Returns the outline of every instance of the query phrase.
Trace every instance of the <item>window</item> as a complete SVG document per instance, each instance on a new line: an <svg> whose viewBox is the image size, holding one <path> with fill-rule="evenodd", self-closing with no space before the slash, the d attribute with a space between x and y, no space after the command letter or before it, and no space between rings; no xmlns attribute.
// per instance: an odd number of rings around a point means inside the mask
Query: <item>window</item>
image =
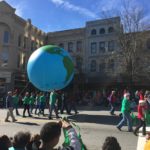
<svg viewBox="0 0 150 150"><path fill-rule="evenodd" d="M92 35L96 35L96 29L92 29L91 34Z"/></svg>
<svg viewBox="0 0 150 150"><path fill-rule="evenodd" d="M68 44L68 52L73 52L73 44L74 43L70 42Z"/></svg>
<svg viewBox="0 0 150 150"><path fill-rule="evenodd" d="M22 40L21 42L22 38L20 34L18 37L18 46L21 47L21 44Z"/></svg>
<svg viewBox="0 0 150 150"><path fill-rule="evenodd" d="M82 48L82 42L81 41L77 41L77 52L81 52Z"/></svg>
<svg viewBox="0 0 150 150"><path fill-rule="evenodd" d="M114 41L109 41L108 44L108 51L114 51Z"/></svg>
<svg viewBox="0 0 150 150"><path fill-rule="evenodd" d="M23 48L26 48L27 46L27 37L24 37L23 46Z"/></svg>
<svg viewBox="0 0 150 150"><path fill-rule="evenodd" d="M2 67L6 67L8 65L9 53L8 49L6 47L3 51L2 49L1 56L1 65Z"/></svg>
<svg viewBox="0 0 150 150"><path fill-rule="evenodd" d="M114 32L114 28L113 27L109 27L108 29L108 33L110 33Z"/></svg>
<svg viewBox="0 0 150 150"><path fill-rule="evenodd" d="M25 69L26 65L26 58L25 53L22 53L21 58L21 64L23 69Z"/></svg>
<svg viewBox="0 0 150 150"><path fill-rule="evenodd" d="M109 59L108 65L108 69L114 70L114 68L115 64L113 59L111 59L110 61Z"/></svg>
<svg viewBox="0 0 150 150"><path fill-rule="evenodd" d="M105 72L106 63L105 65L105 63L101 63L100 65L99 63L99 72L101 72L101 73Z"/></svg>
<svg viewBox="0 0 150 150"><path fill-rule="evenodd" d="M101 34L105 34L105 29L103 28L101 28L99 32Z"/></svg>
<svg viewBox="0 0 150 150"><path fill-rule="evenodd" d="M62 43L60 43L59 46L60 48L64 48L64 44Z"/></svg>
<svg viewBox="0 0 150 150"><path fill-rule="evenodd" d="M96 54L97 48L97 44L98 43L94 42L92 43L91 44L91 54Z"/></svg>
<svg viewBox="0 0 150 150"><path fill-rule="evenodd" d="M21 58L20 60L20 54L18 54L17 59L17 67L20 68L20 62Z"/></svg>
<svg viewBox="0 0 150 150"><path fill-rule="evenodd" d="M82 59L78 58L76 58L76 68L80 70L82 69Z"/></svg>
<svg viewBox="0 0 150 150"><path fill-rule="evenodd" d="M150 38L148 39L147 40L146 45L149 50L150 48Z"/></svg>
<svg viewBox="0 0 150 150"><path fill-rule="evenodd" d="M96 66L97 68L96 64L97 66L96 61L96 60L92 60L91 62L90 69L91 72L96 72Z"/></svg>
<svg viewBox="0 0 150 150"><path fill-rule="evenodd" d="M103 41L104 42L100 42L99 45L99 51L100 53L104 53L105 51L105 42Z"/></svg>
<svg viewBox="0 0 150 150"><path fill-rule="evenodd" d="M4 31L3 42L6 44L10 43L9 42L9 37L10 35L8 31Z"/></svg>

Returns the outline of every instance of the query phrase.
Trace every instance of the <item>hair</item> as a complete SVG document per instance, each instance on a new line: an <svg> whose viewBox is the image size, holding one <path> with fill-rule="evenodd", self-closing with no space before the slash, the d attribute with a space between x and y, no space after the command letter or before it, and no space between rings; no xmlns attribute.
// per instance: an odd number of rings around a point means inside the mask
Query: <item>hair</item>
<svg viewBox="0 0 150 150"><path fill-rule="evenodd" d="M9 138L7 137L9 136L4 135L0 137L0 150L8 150L9 148L10 146L11 148L11 142Z"/></svg>
<svg viewBox="0 0 150 150"><path fill-rule="evenodd" d="M105 141L102 147L102 150L121 150L121 148L116 138L114 137L106 137Z"/></svg>
<svg viewBox="0 0 150 150"><path fill-rule="evenodd" d="M46 123L42 128L40 132L40 136L43 142L43 143L47 143L51 141L55 138L59 136L60 136L61 132L61 127L59 123L53 122L48 122L50 123Z"/></svg>
<svg viewBox="0 0 150 150"><path fill-rule="evenodd" d="M29 143L31 138L31 134L28 132L19 132L14 136L13 143L14 148L23 148Z"/></svg>

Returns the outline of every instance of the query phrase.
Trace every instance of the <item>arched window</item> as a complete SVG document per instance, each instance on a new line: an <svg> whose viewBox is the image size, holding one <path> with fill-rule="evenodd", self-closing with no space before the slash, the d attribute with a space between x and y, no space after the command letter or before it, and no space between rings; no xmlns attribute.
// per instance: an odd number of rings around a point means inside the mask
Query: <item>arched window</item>
<svg viewBox="0 0 150 150"><path fill-rule="evenodd" d="M101 34L105 34L105 29L103 28L101 28L99 32Z"/></svg>
<svg viewBox="0 0 150 150"><path fill-rule="evenodd" d="M10 33L8 31L4 31L3 41L6 45L7 44L9 43Z"/></svg>
<svg viewBox="0 0 150 150"><path fill-rule="evenodd" d="M92 35L96 35L96 29L92 29L91 34Z"/></svg>
<svg viewBox="0 0 150 150"><path fill-rule="evenodd" d="M108 33L110 33L114 32L114 28L113 27L109 27L108 29Z"/></svg>
<svg viewBox="0 0 150 150"><path fill-rule="evenodd" d="M96 72L96 69L97 65L96 60L92 60L90 66L91 73L92 72Z"/></svg>

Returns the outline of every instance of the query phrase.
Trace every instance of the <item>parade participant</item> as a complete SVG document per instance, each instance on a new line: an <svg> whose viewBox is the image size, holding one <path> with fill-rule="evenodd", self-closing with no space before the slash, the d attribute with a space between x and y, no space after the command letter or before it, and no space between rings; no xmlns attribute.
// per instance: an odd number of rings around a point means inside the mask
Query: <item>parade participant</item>
<svg viewBox="0 0 150 150"><path fill-rule="evenodd" d="M12 122L13 122L17 121L14 116L13 111L14 107L13 109L14 103L13 105L12 91L9 91L7 96L6 99L6 105L7 111L7 115L5 119L5 122L11 122L7 119L9 119L10 116L12 118Z"/></svg>
<svg viewBox="0 0 150 150"><path fill-rule="evenodd" d="M30 98L30 103L29 101L30 107L30 112L32 115L33 108L34 110L35 97L34 93L32 91Z"/></svg>
<svg viewBox="0 0 150 150"><path fill-rule="evenodd" d="M23 99L24 108L23 113L23 117L27 117L25 115L26 109L28 112L28 116L31 117L32 117L29 110L30 106L29 103L30 105L30 101L29 92L27 92L26 91L25 96Z"/></svg>
<svg viewBox="0 0 150 150"><path fill-rule="evenodd" d="M19 115L18 108L19 100L19 96L18 98L17 92L14 92L13 97L12 95L13 98L14 108L16 111L16 115Z"/></svg>
<svg viewBox="0 0 150 150"><path fill-rule="evenodd" d="M37 109L39 109L40 101L40 93L38 93L36 94L35 105L35 114L37 114Z"/></svg>
<svg viewBox="0 0 150 150"><path fill-rule="evenodd" d="M116 96L115 95L115 91L112 91L109 97L108 98L109 102L111 107L110 112L111 115L114 115L115 107Z"/></svg>
<svg viewBox="0 0 150 150"><path fill-rule="evenodd" d="M57 93L54 91L53 90L50 94L49 105L49 110L50 108L49 112L50 110L48 118L51 119L52 119L52 113L54 109L56 116L56 118L59 118L56 104L57 97Z"/></svg>
<svg viewBox="0 0 150 150"><path fill-rule="evenodd" d="M39 104L39 111L38 115L42 114L44 117L44 113L46 102L46 97L45 97L43 92L40 93Z"/></svg>
<svg viewBox="0 0 150 150"><path fill-rule="evenodd" d="M62 105L61 108L61 113L62 115L65 108L68 115L69 113L70 115L68 108L66 100L66 96L64 92L61 94Z"/></svg>
<svg viewBox="0 0 150 150"><path fill-rule="evenodd" d="M132 132L132 120L130 114L131 109L130 106L130 94L128 93L127 92L124 96L124 98L122 102L121 113L122 111L122 116L123 118L122 119L117 126L118 130L122 131L121 130L121 129L127 119L128 129L129 130L127 131Z"/></svg>
<svg viewBox="0 0 150 150"><path fill-rule="evenodd" d="M146 105L146 101L144 100L140 100L139 103L138 108L138 112L139 124L135 129L133 133L135 133L133 134L137 136L137 133L140 128L143 127L142 132L143 135L146 135L146 126L145 115Z"/></svg>
<svg viewBox="0 0 150 150"><path fill-rule="evenodd" d="M71 94L69 97L69 114L71 114L71 110L73 109L75 113L76 114L80 113L77 111L76 104L76 96L75 92L69 94Z"/></svg>

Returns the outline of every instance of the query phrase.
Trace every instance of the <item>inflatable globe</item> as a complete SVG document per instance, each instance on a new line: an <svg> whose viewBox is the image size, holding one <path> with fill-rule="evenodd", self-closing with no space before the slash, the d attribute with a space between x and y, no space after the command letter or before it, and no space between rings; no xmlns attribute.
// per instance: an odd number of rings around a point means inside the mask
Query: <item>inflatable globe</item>
<svg viewBox="0 0 150 150"><path fill-rule="evenodd" d="M48 45L40 48L33 52L28 61L27 66L27 71L28 77L31 83L37 88L42 91L47 91L58 90L62 89L68 85L72 79L74 75L74 66L72 60L67 51L54 45Z"/></svg>

